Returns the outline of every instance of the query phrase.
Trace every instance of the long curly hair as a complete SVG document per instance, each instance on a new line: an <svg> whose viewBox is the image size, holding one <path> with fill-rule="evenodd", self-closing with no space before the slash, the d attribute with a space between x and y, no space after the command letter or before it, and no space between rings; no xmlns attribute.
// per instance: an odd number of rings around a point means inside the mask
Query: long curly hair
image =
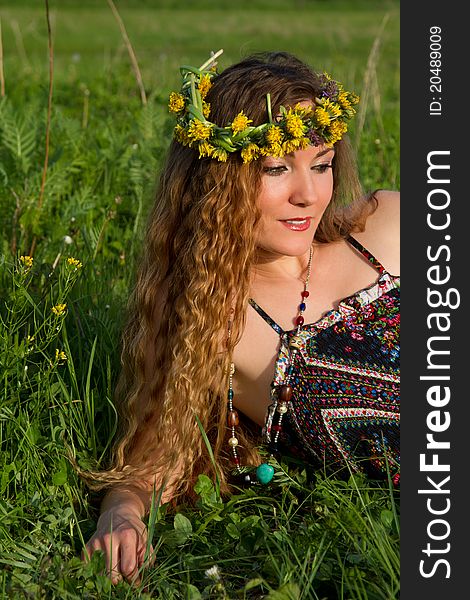
<svg viewBox="0 0 470 600"><path fill-rule="evenodd" d="M256 239L260 217L256 204L261 182L262 160L243 165L239 155L232 154L225 163L206 158L199 159L196 151L172 141L161 174L154 204L150 213L135 285L129 304L129 317L123 333L122 370L116 391L120 421L120 434L115 444L110 469L90 475L89 479L95 489L120 483L146 486L155 476L158 483L166 482L169 497L189 499L197 474L206 473L218 478L222 493L230 490L227 473L231 470L227 448L226 404L227 374L233 349L243 332L256 253ZM256 125L267 121L266 94L270 93L274 115L281 105L290 106L319 94L320 78L309 66L287 52L254 54L231 66L215 77L206 99L211 108L211 120L223 126L242 110ZM316 241L326 243L343 238L353 231L361 230L368 215L373 209L372 195L364 197L350 145L345 137L335 144L333 197L316 231ZM259 464L256 439L244 430L237 433L246 464ZM232 336L227 340L228 318L232 320ZM209 439L212 456L201 432L201 427Z"/></svg>

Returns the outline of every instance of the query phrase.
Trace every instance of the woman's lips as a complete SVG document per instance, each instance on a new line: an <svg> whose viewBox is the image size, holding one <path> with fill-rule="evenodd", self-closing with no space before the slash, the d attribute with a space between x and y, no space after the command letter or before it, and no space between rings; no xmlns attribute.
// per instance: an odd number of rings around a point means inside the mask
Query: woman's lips
<svg viewBox="0 0 470 600"><path fill-rule="evenodd" d="M293 231L303 231L307 230L310 226L311 222L311 217L307 217L300 219L299 217L298 219L280 220L280 221L284 226Z"/></svg>

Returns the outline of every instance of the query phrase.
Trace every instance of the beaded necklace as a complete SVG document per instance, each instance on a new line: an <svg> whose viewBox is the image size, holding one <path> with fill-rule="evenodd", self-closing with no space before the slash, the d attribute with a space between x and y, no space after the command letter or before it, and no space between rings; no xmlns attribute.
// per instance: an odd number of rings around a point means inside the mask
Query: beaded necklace
<svg viewBox="0 0 470 600"><path fill-rule="evenodd" d="M289 342L289 356L285 379L283 383L277 387L276 393L274 393L274 402L268 407L268 414L272 415L271 420L271 429L273 433L269 445L270 458L278 453L278 443L282 428L282 422L289 409L289 404L292 398L293 390L290 384L293 370L294 358L299 349L300 338L298 337L304 323L303 313L306 309L306 300L309 296L308 288L310 277L313 252L313 245L311 245L309 255L306 278L304 282L304 288L301 294L302 300L298 307L298 314L295 320L296 330ZM233 389L233 376L235 372L235 364L231 362L228 376L227 413L227 424L231 434L228 443L231 450L232 460L237 470L237 477L244 485L263 484L269 484L275 475L273 466L265 462L261 463L256 469L254 476L243 469L238 452L239 441L236 435L236 428L239 424L239 417L238 412L233 405L234 394ZM231 320L228 321L228 340L230 343L231 333Z"/></svg>

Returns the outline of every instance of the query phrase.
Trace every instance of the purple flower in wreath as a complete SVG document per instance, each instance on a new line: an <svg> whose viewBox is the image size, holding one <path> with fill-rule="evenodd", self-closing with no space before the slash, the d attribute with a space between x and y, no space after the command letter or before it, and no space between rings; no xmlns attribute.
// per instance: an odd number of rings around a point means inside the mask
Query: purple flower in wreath
<svg viewBox="0 0 470 600"><path fill-rule="evenodd" d="M331 79L325 75L322 75L323 90L321 96L327 98L336 98L338 94L338 86L337 82Z"/></svg>
<svg viewBox="0 0 470 600"><path fill-rule="evenodd" d="M313 146L320 146L324 144L325 143L323 138L315 132L313 128L309 130L307 134L307 138L309 139Z"/></svg>

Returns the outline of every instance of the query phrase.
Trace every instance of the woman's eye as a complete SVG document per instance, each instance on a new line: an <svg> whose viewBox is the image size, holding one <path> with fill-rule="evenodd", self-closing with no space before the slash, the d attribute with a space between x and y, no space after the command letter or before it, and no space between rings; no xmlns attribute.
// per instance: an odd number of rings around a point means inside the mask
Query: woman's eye
<svg viewBox="0 0 470 600"><path fill-rule="evenodd" d="M272 176L280 175L287 170L285 166L266 166L263 168L263 172L268 175L274 175Z"/></svg>
<svg viewBox="0 0 470 600"><path fill-rule="evenodd" d="M326 164L322 164L314 166L313 168L316 172L321 173L325 173L330 168L332 168L332 164L324 163Z"/></svg>

